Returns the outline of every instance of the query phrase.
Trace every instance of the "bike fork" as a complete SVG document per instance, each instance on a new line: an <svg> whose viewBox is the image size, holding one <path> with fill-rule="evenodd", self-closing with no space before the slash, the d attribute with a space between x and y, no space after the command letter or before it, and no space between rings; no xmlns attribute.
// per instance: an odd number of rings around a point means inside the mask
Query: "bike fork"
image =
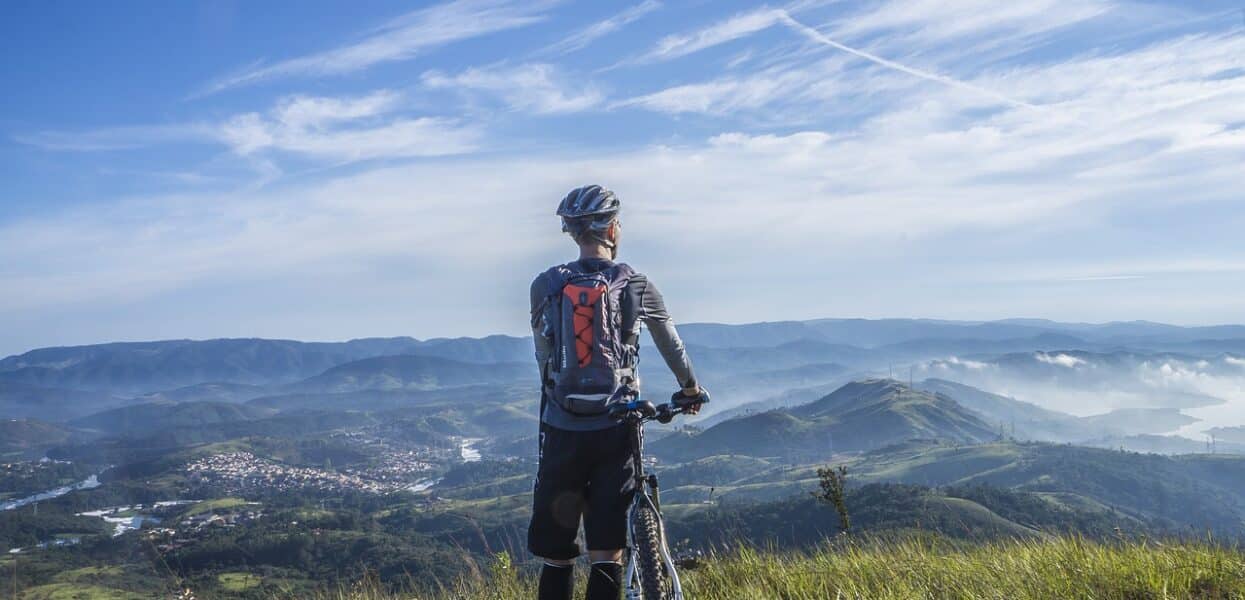
<svg viewBox="0 0 1245 600"><path fill-rule="evenodd" d="M625 600L643 600L643 596L632 550L629 546L627 552L627 566L625 574L626 587L624 597Z"/></svg>
<svg viewBox="0 0 1245 600"><path fill-rule="evenodd" d="M667 545L663 519L657 510L660 541L659 552L670 581L671 594L668 600L684 600L680 579ZM629 535L628 546L626 550L627 558L624 579L627 583L624 592L624 600L645 600L634 555L634 546L632 541L635 533L629 529ZM634 503L644 501L639 496ZM629 516L628 520L630 528L631 520Z"/></svg>

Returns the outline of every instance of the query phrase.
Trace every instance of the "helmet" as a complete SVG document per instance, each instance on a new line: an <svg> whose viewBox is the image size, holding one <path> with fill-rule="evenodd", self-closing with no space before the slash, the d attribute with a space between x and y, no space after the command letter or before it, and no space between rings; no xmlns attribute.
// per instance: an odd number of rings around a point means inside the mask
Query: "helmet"
<svg viewBox="0 0 1245 600"><path fill-rule="evenodd" d="M620 202L614 192L597 185L589 185L572 190L560 203L556 214L562 218L562 230L573 235L589 232L599 233L607 229L620 209Z"/></svg>

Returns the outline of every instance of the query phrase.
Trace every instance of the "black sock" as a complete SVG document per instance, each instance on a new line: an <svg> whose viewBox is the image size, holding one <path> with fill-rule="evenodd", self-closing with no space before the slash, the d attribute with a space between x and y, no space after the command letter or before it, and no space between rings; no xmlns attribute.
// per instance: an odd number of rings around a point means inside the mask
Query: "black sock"
<svg viewBox="0 0 1245 600"><path fill-rule="evenodd" d="M562 566L545 563L542 570L539 583L538 600L572 600L573 582L573 565Z"/></svg>
<svg viewBox="0 0 1245 600"><path fill-rule="evenodd" d="M623 570L621 563L611 562L594 562L591 567L586 594L586 600L617 600L621 597Z"/></svg>

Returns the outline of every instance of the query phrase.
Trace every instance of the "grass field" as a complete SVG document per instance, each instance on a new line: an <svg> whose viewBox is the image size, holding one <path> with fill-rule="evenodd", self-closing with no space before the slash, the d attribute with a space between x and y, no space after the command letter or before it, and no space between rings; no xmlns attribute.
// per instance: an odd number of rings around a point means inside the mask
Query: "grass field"
<svg viewBox="0 0 1245 600"><path fill-rule="evenodd" d="M704 560L697 569L684 569L685 587L689 600L757 600L886 599L1040 600L1063 599L1104 600L1191 600L1245 599L1245 554L1237 550L1196 543L1163 543L1140 541L1103 544L1072 538L1039 541L1022 541L979 545L956 549L940 543L917 541L849 545L807 554L775 554L745 550L730 556ZM389 596L367 586L357 586L330 597L345 600L518 600L535 597L531 577L517 574L505 559L481 570L480 576L451 590L423 596Z"/></svg>

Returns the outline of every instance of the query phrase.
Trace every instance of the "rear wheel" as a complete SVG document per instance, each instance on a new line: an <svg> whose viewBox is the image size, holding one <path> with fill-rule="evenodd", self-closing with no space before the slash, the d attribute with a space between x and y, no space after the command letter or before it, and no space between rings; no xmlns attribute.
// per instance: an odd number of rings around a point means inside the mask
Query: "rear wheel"
<svg viewBox="0 0 1245 600"><path fill-rule="evenodd" d="M639 574L644 600L669 600L669 584L660 550L662 542L659 517L653 506L646 502L638 502L632 514L633 542L635 546L633 558L636 562L636 569Z"/></svg>

